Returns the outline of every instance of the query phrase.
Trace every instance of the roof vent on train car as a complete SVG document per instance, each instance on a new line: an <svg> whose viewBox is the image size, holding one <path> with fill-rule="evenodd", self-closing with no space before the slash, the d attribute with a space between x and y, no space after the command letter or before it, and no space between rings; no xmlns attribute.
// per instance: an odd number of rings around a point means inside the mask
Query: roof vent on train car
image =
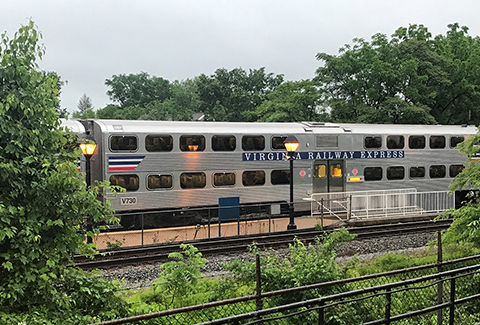
<svg viewBox="0 0 480 325"><path fill-rule="evenodd" d="M342 127L344 128L341 128L345 131L343 132L352 132L351 128Z"/></svg>
<svg viewBox="0 0 480 325"><path fill-rule="evenodd" d="M306 132L313 132L312 128L339 128L339 125L331 123L319 122L299 122L304 125L303 126Z"/></svg>

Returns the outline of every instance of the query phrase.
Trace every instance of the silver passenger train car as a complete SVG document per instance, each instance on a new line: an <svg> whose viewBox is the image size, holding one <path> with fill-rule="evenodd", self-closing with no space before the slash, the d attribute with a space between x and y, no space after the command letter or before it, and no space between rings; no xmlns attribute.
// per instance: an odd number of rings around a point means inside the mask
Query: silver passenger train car
<svg viewBox="0 0 480 325"><path fill-rule="evenodd" d="M107 196L122 220L122 225L129 228L134 222L130 212L170 211L149 219L147 226L168 226L198 222L194 215L174 212L201 207L217 207L220 198L238 197L241 205L287 203L289 199L289 185L290 173L283 141L289 135L294 134L300 142L295 158L293 178L295 202L300 202L313 193L410 188L415 188L419 191L446 190L450 182L463 168L465 158L458 153L456 146L468 136L477 133L475 126L333 124L329 123L248 123L212 122L145 121L107 120L83 120L85 131L99 145L91 160L92 180L108 180L112 184L125 188L126 192ZM309 205L298 203L296 210L309 209Z"/></svg>

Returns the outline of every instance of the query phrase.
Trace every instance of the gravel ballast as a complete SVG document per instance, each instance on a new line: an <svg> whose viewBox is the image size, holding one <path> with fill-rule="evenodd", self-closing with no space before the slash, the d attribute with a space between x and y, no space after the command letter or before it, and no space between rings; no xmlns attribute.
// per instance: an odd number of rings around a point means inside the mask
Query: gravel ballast
<svg viewBox="0 0 480 325"><path fill-rule="evenodd" d="M360 260L371 259L377 256L381 256L387 252L402 253L411 253L427 249L426 244L436 238L436 233L423 233L405 234L380 238L358 240L354 240L343 245L337 250L338 262L347 261L349 257L358 254ZM129 289L136 289L148 287L157 279L161 271L161 263L146 264L127 266L116 268L101 270L102 275L106 278L110 280L118 279L124 282L124 288ZM210 277L220 276L225 272L220 264L236 259L253 261L253 257L249 252L243 253L234 253L211 256L205 256L207 263L201 270L205 277ZM282 258L287 257L288 253L288 249L278 249L274 251Z"/></svg>

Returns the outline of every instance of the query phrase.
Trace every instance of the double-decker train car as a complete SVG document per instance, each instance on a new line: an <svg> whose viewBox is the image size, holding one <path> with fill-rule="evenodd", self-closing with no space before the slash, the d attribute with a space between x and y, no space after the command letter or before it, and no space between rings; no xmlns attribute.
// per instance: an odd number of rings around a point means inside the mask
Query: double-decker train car
<svg viewBox="0 0 480 325"><path fill-rule="evenodd" d="M446 191L450 182L463 168L465 159L455 147L468 136L477 133L475 126L338 124L326 123L245 123L223 122L138 121L115 120L84 120L85 133L99 145L91 160L91 170L92 180L108 180L112 184L125 188L126 192L108 195L125 228L136 224L132 212L159 212L147 219L145 226L155 227L197 223L199 214L185 211L202 211L195 208L218 206L219 199L227 197L238 197L241 205L258 204L286 204L289 199L290 171L283 142L288 135L295 135L300 144L295 156L293 177L295 202L300 201L313 193L330 192L342 192L389 189L415 188L419 191ZM309 204L299 204L296 210L309 209Z"/></svg>

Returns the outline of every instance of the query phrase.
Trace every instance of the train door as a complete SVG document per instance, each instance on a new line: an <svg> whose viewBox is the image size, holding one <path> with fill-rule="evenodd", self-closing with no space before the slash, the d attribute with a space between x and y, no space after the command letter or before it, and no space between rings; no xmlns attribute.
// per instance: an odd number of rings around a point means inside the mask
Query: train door
<svg viewBox="0 0 480 325"><path fill-rule="evenodd" d="M344 160L315 160L313 166L313 193L332 192L344 192L345 187L344 164Z"/></svg>

